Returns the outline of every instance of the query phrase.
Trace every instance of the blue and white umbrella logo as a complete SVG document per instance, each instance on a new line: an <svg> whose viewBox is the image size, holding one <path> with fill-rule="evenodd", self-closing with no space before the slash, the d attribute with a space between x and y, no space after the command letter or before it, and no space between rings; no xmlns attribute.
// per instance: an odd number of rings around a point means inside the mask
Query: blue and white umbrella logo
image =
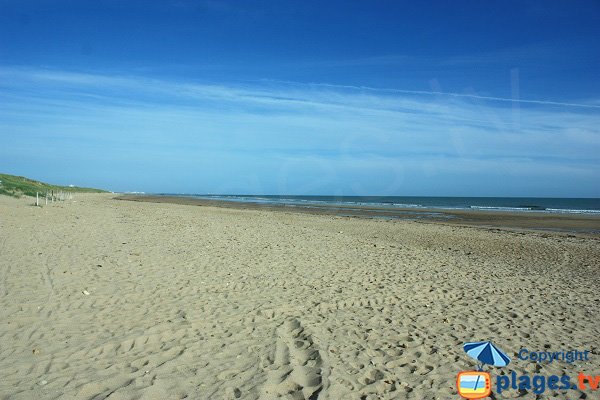
<svg viewBox="0 0 600 400"><path fill-rule="evenodd" d="M470 342L464 344L464 351L471 357L475 359L480 363L479 370L481 370L483 364L487 364L500 367L507 366L511 360L506 354L489 341L482 342Z"/></svg>

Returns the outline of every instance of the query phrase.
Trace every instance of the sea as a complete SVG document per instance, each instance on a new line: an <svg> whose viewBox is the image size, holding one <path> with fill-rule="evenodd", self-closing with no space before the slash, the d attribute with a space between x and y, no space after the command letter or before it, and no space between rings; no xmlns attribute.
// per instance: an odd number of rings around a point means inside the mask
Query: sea
<svg viewBox="0 0 600 400"><path fill-rule="evenodd" d="M299 207L326 206L334 207L339 206L366 206L370 208L425 209L442 210L473 210L523 212L566 214L581 214L600 215L600 198L547 198L525 197L430 197L408 196L340 196L296 195L225 195L201 194L199 195L183 195L187 197L214 200L248 203L286 205Z"/></svg>

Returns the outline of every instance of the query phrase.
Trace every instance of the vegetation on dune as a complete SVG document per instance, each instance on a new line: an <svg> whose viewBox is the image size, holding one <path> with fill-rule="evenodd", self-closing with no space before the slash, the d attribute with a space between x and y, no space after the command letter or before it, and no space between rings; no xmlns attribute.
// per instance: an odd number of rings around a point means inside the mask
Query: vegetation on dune
<svg viewBox="0 0 600 400"><path fill-rule="evenodd" d="M7 195L15 197L20 197L24 195L29 196L36 196L36 193L43 193L54 190L55 191L97 193L107 192L99 189L70 186L53 185L19 176L4 174L0 174L0 195Z"/></svg>

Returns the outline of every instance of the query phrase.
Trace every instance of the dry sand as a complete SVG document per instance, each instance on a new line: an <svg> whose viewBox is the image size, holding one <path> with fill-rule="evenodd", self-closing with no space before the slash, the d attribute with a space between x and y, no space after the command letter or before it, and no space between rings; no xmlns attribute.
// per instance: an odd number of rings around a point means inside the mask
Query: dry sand
<svg viewBox="0 0 600 400"><path fill-rule="evenodd" d="M496 373L577 375L579 371L600 374L599 274L600 244L598 237L581 237L402 221L373 220L282 212L119 201L108 195L80 195L74 201L35 208L28 199L0 198L0 399L353 399L456 399L455 381L458 371L475 368L475 362L461 350L465 341L491 340L514 359L508 368L486 368ZM589 362L538 364L515 359L522 347L534 350L592 350ZM569 390L560 398L596 398L597 393ZM511 390L503 393L502 398L536 396ZM553 398L562 392L547 390L544 398Z"/></svg>

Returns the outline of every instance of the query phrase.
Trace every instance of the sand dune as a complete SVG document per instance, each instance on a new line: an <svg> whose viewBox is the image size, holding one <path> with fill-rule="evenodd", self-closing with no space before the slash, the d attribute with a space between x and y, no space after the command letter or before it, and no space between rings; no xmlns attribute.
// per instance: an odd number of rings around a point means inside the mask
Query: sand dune
<svg viewBox="0 0 600 400"><path fill-rule="evenodd" d="M25 199L0 198L0 399L418 399L456 399L455 378L459 371L476 367L461 348L465 341L491 340L514 357L521 347L538 350L591 349L589 362L540 364L516 360L506 368L489 368L494 373L576 374L580 371L600 374L598 307L600 303L599 280L600 242L598 238L397 221L372 220L279 212L117 201L109 195L80 195L73 201L35 208ZM590 392L569 389L562 398L592 398ZM502 393L505 398L524 396L515 390ZM563 392L548 390L544 398L553 398Z"/></svg>

